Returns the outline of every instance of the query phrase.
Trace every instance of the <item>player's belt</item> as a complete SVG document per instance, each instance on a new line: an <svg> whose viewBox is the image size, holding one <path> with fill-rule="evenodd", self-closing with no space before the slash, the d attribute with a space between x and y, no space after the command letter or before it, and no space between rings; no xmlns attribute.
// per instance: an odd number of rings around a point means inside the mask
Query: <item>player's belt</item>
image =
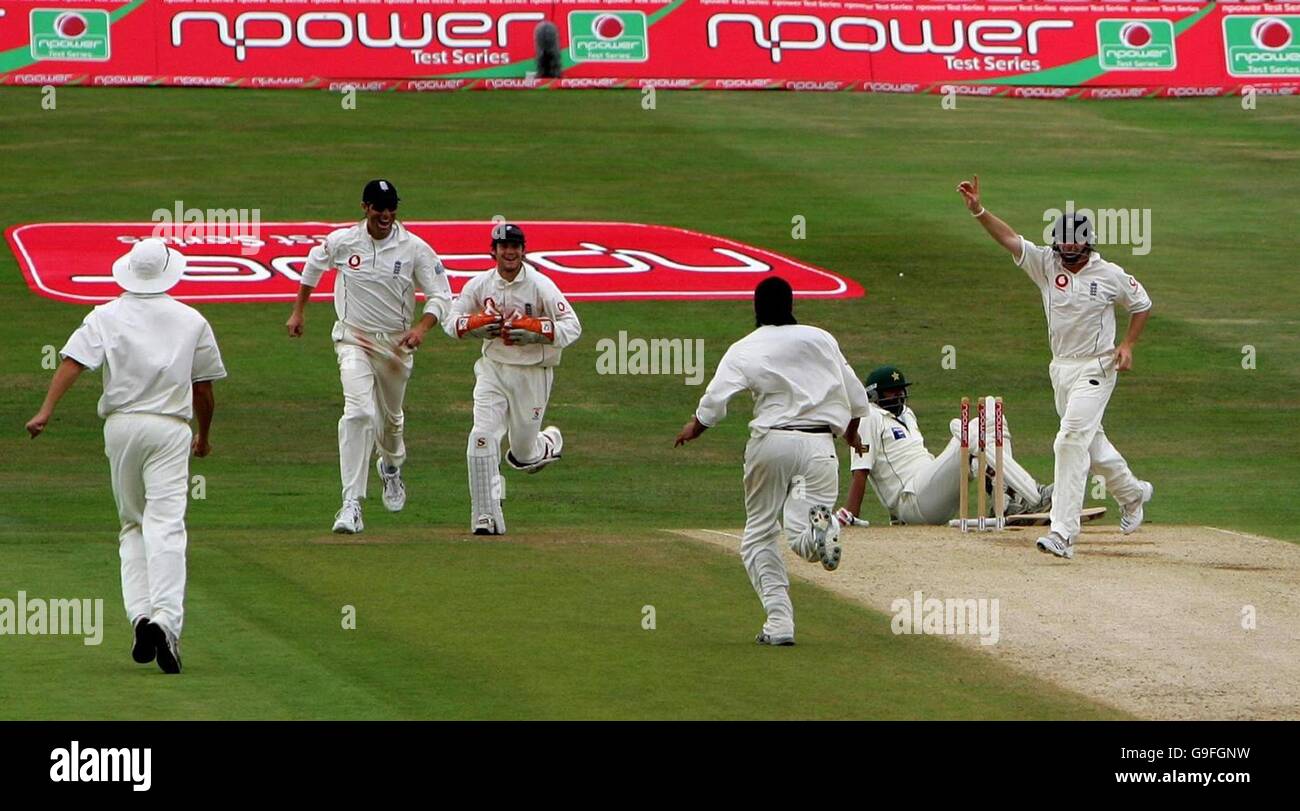
<svg viewBox="0 0 1300 811"><path fill-rule="evenodd" d="M780 430L795 431L807 433L822 434L828 434L832 433L831 427L824 425L810 426L783 425L785 426L777 426L774 430Z"/></svg>

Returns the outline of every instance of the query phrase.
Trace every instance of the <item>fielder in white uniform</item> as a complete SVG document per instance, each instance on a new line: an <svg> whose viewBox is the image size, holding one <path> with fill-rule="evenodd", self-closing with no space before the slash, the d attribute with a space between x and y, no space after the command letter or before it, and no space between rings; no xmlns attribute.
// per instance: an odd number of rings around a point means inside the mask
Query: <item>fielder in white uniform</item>
<svg viewBox="0 0 1300 811"><path fill-rule="evenodd" d="M212 382L227 375L210 326L197 311L164 294L182 277L185 258L158 239L145 239L113 264L113 278L127 292L93 310L60 351L62 359L41 409L25 426L33 439L43 432L58 401L83 371L103 367L103 390L97 412L104 421L105 451L110 463L111 482L120 520L119 546L123 599L134 634L132 658L141 664L156 660L164 673L181 672L180 639L183 627L187 537L185 519L189 481L188 455L207 456L214 405ZM197 414L197 432L193 433L187 421Z"/></svg>
<svg viewBox="0 0 1300 811"><path fill-rule="evenodd" d="M1060 425L1055 441L1055 485L1050 532L1036 542L1039 550L1072 559L1089 470L1104 477L1107 487L1121 507L1121 529L1126 535L1138 529L1144 519L1144 505L1151 499L1154 486L1133 476L1124 458L1107 439L1101 421L1116 383L1116 374L1132 367L1133 351L1148 318L1153 303L1140 283L1116 264L1104 260L1093 248L1093 232L1085 216L1063 216L1056 224L1052 247L1037 246L1020 235L981 205L978 179L960 182L958 189L971 212L995 241L1006 249L1041 291L1053 358L1049 368ZM1122 306L1131 314L1124 341L1116 347L1114 306Z"/></svg>
<svg viewBox="0 0 1300 811"><path fill-rule="evenodd" d="M726 417L728 400L745 390L755 399L744 463L746 522L740 546L742 560L766 613L766 621L755 642L766 645L794 645L794 614L788 591L789 579L778 544L783 529L791 549L808 561L819 561L827 571L837 569L840 559L839 526L831 511L838 496L838 463L833 438L841 434L850 445L858 448L858 421L869 413L866 392L841 352L836 339L826 331L795 322L791 285L779 277L768 277L755 288L756 329L730 347L724 355L693 416L676 438L675 447L693 440Z"/></svg>
<svg viewBox="0 0 1300 811"><path fill-rule="evenodd" d="M337 426L343 503L335 518L333 532L353 534L363 531L362 501L366 498L371 454L377 454L376 466L382 485L384 508L395 513L404 507L406 495L400 471L405 459L403 402L405 389L413 368L413 354L431 328L446 320L452 297L443 262L428 244L394 219L399 200L395 187L387 180L372 180L363 189L362 206L365 218L358 224L333 231L309 253L294 308L286 326L291 339L302 336L306 304L325 271L338 269L333 297L337 317L332 332L344 397L344 412ZM427 298L419 321L412 325L417 285Z"/></svg>
<svg viewBox="0 0 1300 811"><path fill-rule="evenodd" d="M914 411L906 405L908 382L902 372L894 366L882 366L869 374L865 388L872 406L859 431L867 452L851 454L852 482L846 504L836 515L843 525L857 524L868 479L894 523L944 525L957 513L961 481L960 419L953 419L949 424L951 439L938 456L928 453ZM1007 515L1044 511L1051 500L1052 486L1042 486L1013 458L1010 431L1004 418L1003 473L1007 496ZM986 427L988 483L993 482L997 455L993 454L995 427L990 422ZM978 419L972 418L968 426L973 462L978 458Z"/></svg>
<svg viewBox="0 0 1300 811"><path fill-rule="evenodd" d="M524 262L526 246L524 231L514 224L493 225L490 248L497 267L473 277L463 288L443 329L452 337L482 339L481 356L475 364L474 420L467 444L467 461L471 506L471 528L476 535L503 535L507 531L501 504L505 494L499 468L502 437L509 436L508 464L516 470L532 474L560 458L564 440L557 426L542 426L551 391L555 367L560 363L562 350L577 341L583 328L574 310L553 281Z"/></svg>

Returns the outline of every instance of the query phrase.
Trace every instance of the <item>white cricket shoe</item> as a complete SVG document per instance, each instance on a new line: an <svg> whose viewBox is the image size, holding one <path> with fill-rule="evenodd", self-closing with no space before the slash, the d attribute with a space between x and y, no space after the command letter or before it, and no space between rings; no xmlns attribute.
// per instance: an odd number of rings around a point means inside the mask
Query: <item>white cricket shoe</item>
<svg viewBox="0 0 1300 811"><path fill-rule="evenodd" d="M1142 481L1140 485L1142 489L1142 497L1134 504L1122 505L1120 523L1122 533L1126 535L1135 532L1142 524L1144 520L1144 505L1152 499L1154 490L1153 485L1149 482Z"/></svg>
<svg viewBox="0 0 1300 811"><path fill-rule="evenodd" d="M478 535L504 535L504 529L499 529L495 519L486 513L477 517L474 523L473 534Z"/></svg>
<svg viewBox="0 0 1300 811"><path fill-rule="evenodd" d="M539 432L542 439L543 447L542 456L534 462L522 463L513 456L512 450L507 452L506 461L513 468L529 474L534 474L551 463L560 459L563 446L563 437L557 426L548 426Z"/></svg>
<svg viewBox="0 0 1300 811"><path fill-rule="evenodd" d="M1038 539L1035 546L1042 552L1049 553L1062 558L1069 559L1074 557L1074 544L1063 539L1056 532L1049 532L1049 534Z"/></svg>
<svg viewBox="0 0 1300 811"><path fill-rule="evenodd" d="M362 532L364 527L360 502L356 499L346 499L336 515L333 527L333 532L343 534L356 534Z"/></svg>
<svg viewBox="0 0 1300 811"><path fill-rule="evenodd" d="M390 512L399 512L405 507L406 495L404 484L401 478L400 468L388 468L381 458L376 463L377 470L382 484L382 501L385 508Z"/></svg>
<svg viewBox="0 0 1300 811"><path fill-rule="evenodd" d="M760 645L773 646L795 646L793 635L772 635L765 632L761 632L755 637L755 642Z"/></svg>
<svg viewBox="0 0 1300 811"><path fill-rule="evenodd" d="M809 520L812 538L818 556L824 568L828 571L833 571L838 568L842 551L839 536L840 525L828 506L814 505L809 512Z"/></svg>

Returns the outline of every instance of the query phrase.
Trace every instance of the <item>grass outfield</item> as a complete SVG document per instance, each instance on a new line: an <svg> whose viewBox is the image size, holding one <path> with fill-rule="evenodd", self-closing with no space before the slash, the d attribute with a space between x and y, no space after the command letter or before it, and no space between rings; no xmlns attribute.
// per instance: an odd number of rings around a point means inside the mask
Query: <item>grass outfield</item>
<svg viewBox="0 0 1300 811"><path fill-rule="evenodd" d="M1300 284L1287 217L1300 203L1294 182L1300 103L1266 97L1249 113L1234 99L1092 103L962 99L952 112L930 97L775 93L660 93L653 112L633 92L364 95L350 112L330 93L155 89L60 89L57 111L42 111L38 89L1 89L0 222L146 220L156 207L260 207L263 220L349 219L362 181L388 175L401 187L407 219L619 219L684 226L768 247L856 278L870 291L866 299L798 304L800 320L832 329L859 372L893 361L917 380L912 401L935 449L961 394L1003 394L1020 461L1047 479L1055 424L1038 292L968 217L952 187L978 171L988 207L1029 235L1041 232L1043 209L1065 205L1153 209L1151 255L1103 250L1144 282L1157 305L1143 341L1108 410L1107 431L1140 476L1156 482L1151 522L1207 524L1300 540L1300 442L1296 437ZM326 305L313 304L304 341L281 337L288 305L207 305L232 377L218 384L213 456L191 466L207 478L207 500L192 502L185 679L162 683L129 663L116 574L115 521L90 375L65 398L45 437L30 443L21 430L48 384L40 349L63 342L85 310L32 296L7 250L0 267L0 596L103 596L110 624L100 649L66 638L0 638L0 717L704 717L1089 717L1114 713L935 640L890 635L886 618L796 583L800 648L759 651L749 641L763 617L738 560L655 533L656 528L737 527L743 520L739 483L746 405L739 398L729 421L683 451L670 444L701 392L676 378L596 376L596 341L617 335L704 338L707 369L753 322L748 302L577 303L586 334L564 357L548 416L566 431L565 461L537 477L508 476L510 539L490 542L468 538L464 458L475 348L435 337L420 353L408 395L408 510L391 517L372 498L364 545L328 544L338 491L335 428L341 405ZM358 631L339 629L342 605L358 607ZM641 630L641 606L656 606L658 630ZM793 216L807 217L807 240L791 239ZM957 369L941 369L943 347L957 348ZM1256 349L1257 369L1241 368L1243 345ZM870 496L867 518L886 520Z"/></svg>

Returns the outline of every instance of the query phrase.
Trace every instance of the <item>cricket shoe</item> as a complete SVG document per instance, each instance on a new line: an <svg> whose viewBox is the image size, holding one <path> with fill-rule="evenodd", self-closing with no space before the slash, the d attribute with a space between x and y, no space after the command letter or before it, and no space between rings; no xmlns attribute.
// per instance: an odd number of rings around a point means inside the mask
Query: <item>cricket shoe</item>
<svg viewBox="0 0 1300 811"><path fill-rule="evenodd" d="M508 451L506 455L507 463L513 468L529 474L535 473L551 463L560 459L563 445L563 440L560 430L555 426L547 426L540 433L544 448L542 456L536 461L528 463L521 463L513 456L512 451Z"/></svg>
<svg viewBox="0 0 1300 811"><path fill-rule="evenodd" d="M1063 539L1056 532L1049 532L1049 534L1038 539L1036 543L1037 550L1067 559L1072 559L1074 555L1074 544Z"/></svg>
<svg viewBox="0 0 1300 811"><path fill-rule="evenodd" d="M504 526L498 526L498 522L491 516L486 513L477 517L474 523L473 530L474 535L486 536L505 535L505 530Z"/></svg>
<svg viewBox="0 0 1300 811"><path fill-rule="evenodd" d="M377 470L382 484L382 501L385 508L390 512L400 512L404 507L406 500L406 493L400 472L400 468L391 468L385 465L381 457L376 463Z"/></svg>
<svg viewBox="0 0 1300 811"><path fill-rule="evenodd" d="M755 639L756 644L771 646L795 646L793 635L771 635L765 632L760 632Z"/></svg>
<svg viewBox="0 0 1300 811"><path fill-rule="evenodd" d="M163 672L169 674L179 674L182 670L179 640L161 626L150 622L149 627L153 632L157 662Z"/></svg>
<svg viewBox="0 0 1300 811"><path fill-rule="evenodd" d="M839 567L842 550L839 537L841 527L828 506L814 505L809 512L809 520L813 542L822 565L828 571L833 571Z"/></svg>
<svg viewBox="0 0 1300 811"><path fill-rule="evenodd" d="M336 515L332 532L342 534L356 534L362 532L364 527L360 502L356 499L346 499Z"/></svg>
<svg viewBox="0 0 1300 811"><path fill-rule="evenodd" d="M1135 532L1142 524L1144 520L1144 505L1152 499L1154 490L1153 485L1149 482L1142 481L1140 485L1142 492L1142 496L1136 503L1122 506L1121 510L1120 525L1122 533L1126 535Z"/></svg>
<svg viewBox="0 0 1300 811"><path fill-rule="evenodd" d="M132 659L137 663L144 664L154 661L156 654L156 644L148 617L141 616L134 625L133 642L131 651Z"/></svg>

